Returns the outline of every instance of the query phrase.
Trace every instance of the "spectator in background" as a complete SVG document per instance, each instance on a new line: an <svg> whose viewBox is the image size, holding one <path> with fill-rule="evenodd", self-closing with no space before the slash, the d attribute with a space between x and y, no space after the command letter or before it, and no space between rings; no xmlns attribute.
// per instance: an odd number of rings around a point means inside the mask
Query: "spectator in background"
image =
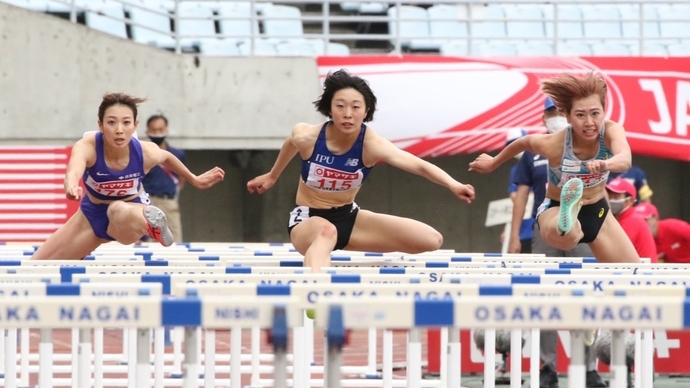
<svg viewBox="0 0 690 388"><path fill-rule="evenodd" d="M150 200L153 205L159 208L167 215L168 225L173 235L175 241L180 242L184 241L182 232L181 217L178 200L179 194L184 182L180 180L178 175L161 164L152 168L145 176L143 182L144 188L149 195ZM160 148L169 152L179 159L183 164L187 161L184 151L171 146L166 139L168 132L168 120L162 113L148 117L147 124L146 134L153 143L157 144Z"/></svg>
<svg viewBox="0 0 690 388"><path fill-rule="evenodd" d="M517 232L517 227L523 220L530 191L534 193L534 203L538 204L543 202L546 196L548 161L544 156L534 154L528 151L524 151L517 165L514 180L511 173L511 182L517 186L513 201L513 206L511 237L509 248L509 253L519 253L527 242L521 240ZM555 388L559 386L556 368L558 335L556 330L540 330L540 357L542 364L540 371L540 388ZM548 244L537 230L533 234L530 251L534 253L541 253L549 257L592 257L593 253L587 244L582 243L578 244L572 250L564 250L558 249ZM568 121L563 113L558 110L550 98L546 97L542 119L548 134L554 134L568 127ZM598 373L596 356L588 345L585 349L585 361L587 369L586 380L586 387L606 387L607 385ZM532 210L532 220L536 219L538 209L535 205ZM537 228L535 223L532 228Z"/></svg>
<svg viewBox="0 0 690 388"><path fill-rule="evenodd" d="M530 218L521 220L519 231L514 234L511 228L509 236L505 236L505 230L501 237L501 244L504 238L512 238L514 237L519 239L520 247L514 247L515 253L532 253L532 243L534 218ZM516 194L518 186L515 182L515 178L517 170L518 164L515 164L510 171L508 193L515 208ZM526 131L518 128L514 128L508 131L506 141L506 146L517 139L527 134ZM515 156L519 163L522 153ZM523 217L524 219L524 210L523 212Z"/></svg>
<svg viewBox="0 0 690 388"><path fill-rule="evenodd" d="M630 239L633 245L641 258L650 258L652 263L658 263L657 251L653 235L644 218L635 212L634 205L636 201L637 193L635 187L632 183L622 177L618 177L609 182L606 186L609 202L611 212L618 221Z"/></svg>
<svg viewBox="0 0 690 388"><path fill-rule="evenodd" d="M620 174L612 172L609 177L609 182L618 177L622 178L634 185L639 202L644 202L651 203L651 199L653 192L648 184L647 177L644 170L637 166L633 165L630 169Z"/></svg>
<svg viewBox="0 0 690 388"><path fill-rule="evenodd" d="M646 220L650 228L656 244L658 259L668 263L690 263L690 224L682 220L669 218L669 219L660 220L657 208L653 205L648 203L641 203L634 208L636 212Z"/></svg>

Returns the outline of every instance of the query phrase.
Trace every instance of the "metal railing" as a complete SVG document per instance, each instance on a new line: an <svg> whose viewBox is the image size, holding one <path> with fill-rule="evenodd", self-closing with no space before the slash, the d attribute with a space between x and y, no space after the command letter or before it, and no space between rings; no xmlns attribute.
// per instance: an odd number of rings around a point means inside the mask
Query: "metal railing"
<svg viewBox="0 0 690 388"><path fill-rule="evenodd" d="M408 47L408 43L417 39L424 39L437 42L465 41L471 55L475 42L496 41L523 42L544 42L552 44L555 54L559 55L559 47L563 40L572 41L604 41L635 45L638 52L643 54L645 41L652 40L679 44L684 38L690 46L690 36L645 36L645 23L659 23L659 20L644 17L647 9L662 3L655 1L619 1L583 0L575 1L565 0L556 2L515 0L430 0L407 1L355 0L348 3L381 3L385 9L397 11L372 15L362 14L346 14L339 9L343 1L327 0L283 0L279 1L251 0L242 1L250 7L249 18L224 16L216 11L210 17L190 17L182 14L180 4L191 0L166 0L166 8L150 8L151 1L139 2L135 0L106 0L123 4L125 10L140 8L154 14L171 18L174 27L169 32L154 28L125 17L102 16L168 36L175 41L174 51L179 54L183 52L183 42L213 38L233 40L249 45L249 54L255 54L255 42L259 39L268 39L275 41L297 39L320 40L323 44L328 55L328 42L350 42L350 47L356 42L391 42L388 48L379 48L380 52L400 54ZM403 23L414 22L429 22L429 19L400 17L400 7L406 5L427 6L445 4L459 7L458 17L448 18L434 18L434 22L456 22L467 23L467 37L448 36L412 35L402 32ZM320 7L320 12L311 12L295 17L271 17L271 20L287 21L298 20L304 25L317 25L320 32L306 32L300 35L271 36L260 30L260 26L268 19L262 10L274 4L305 7L315 4ZM559 37L559 23L582 23L588 21L603 23L639 23L639 37L585 37ZM178 26L184 20L207 20L215 22L226 20L248 20L251 25L251 32L245 35L231 35L218 31L212 35L181 35ZM496 22L544 23L544 36L525 37L521 36L489 37L474 36L477 23ZM476 15L488 5L539 5L552 8L553 18L526 19L486 18ZM570 18L565 7L574 5L616 5L637 7L637 18L604 19L588 20L586 15L582 18ZM75 23L80 12L99 12L102 1L70 0L51 0L70 7L70 20ZM377 33L337 32L333 26L353 24L366 25L378 23L395 27L393 32ZM207 3L212 8L221 8L227 3L239 3L234 0L193 0L197 3ZM663 1L664 5L687 4L687 0ZM687 22L690 30L690 19L664 19L664 22Z"/></svg>

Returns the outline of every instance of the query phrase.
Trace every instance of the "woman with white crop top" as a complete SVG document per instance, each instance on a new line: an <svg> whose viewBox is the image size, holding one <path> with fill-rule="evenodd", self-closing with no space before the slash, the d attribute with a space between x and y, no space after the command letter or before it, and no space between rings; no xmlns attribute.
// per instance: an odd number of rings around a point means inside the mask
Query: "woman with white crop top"
<svg viewBox="0 0 690 388"><path fill-rule="evenodd" d="M330 264L330 252L336 249L376 252L393 252L419 253L439 249L443 242L443 236L430 226L415 220L361 210L354 201L361 185L374 165L381 162L424 177L451 190L458 198L469 203L474 199L474 187L458 182L440 168L398 148L364 123L372 120L376 107L376 98L366 81L341 69L325 77L323 94L314 103L318 111L331 119L325 123L313 124L300 123L294 126L283 146L271 171L255 178L247 183L248 192L261 194L273 186L291 159L298 153L303 163L296 196L296 206L289 216L288 230L292 244L305 258L305 266L310 266L314 273L320 272L320 268Z"/></svg>
<svg viewBox="0 0 690 388"><path fill-rule="evenodd" d="M607 86L601 75L591 72L583 76L564 74L541 81L542 91L552 99L559 110L564 112L570 125L565 130L552 134L537 134L525 136L515 141L505 148L494 158L484 153L469 165L470 170L482 173L489 173L518 153L525 150L544 156L549 161L548 182L546 198L539 208L537 220L541 235L546 242L558 249L569 250L580 242L588 243L598 261L605 262L639 262L639 257L629 239L614 217L610 214L605 196L605 186L609 172L623 172L631 167L631 153L622 125L605 118Z"/></svg>

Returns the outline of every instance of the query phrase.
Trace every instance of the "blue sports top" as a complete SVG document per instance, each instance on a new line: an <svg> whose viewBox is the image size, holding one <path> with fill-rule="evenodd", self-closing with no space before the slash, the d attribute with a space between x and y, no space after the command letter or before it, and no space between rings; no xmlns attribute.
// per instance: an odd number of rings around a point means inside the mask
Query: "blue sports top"
<svg viewBox="0 0 690 388"><path fill-rule="evenodd" d="M104 156L104 149L102 133L98 132L95 136L96 148L96 160L93 166L86 168L83 179L86 190L94 197L101 200L115 200L131 196L137 194L142 186L142 180L144 176L143 157L143 151L140 143L136 138L132 138L129 145L130 153L128 166L123 171L112 171L106 164Z"/></svg>
<svg viewBox="0 0 690 388"><path fill-rule="evenodd" d="M362 159L364 137L366 132L366 126L362 124L359 136L351 148L342 155L335 155L327 148L326 131L329 121L324 124L315 143L313 152L309 160L302 160L301 179L309 187L317 190L331 192L342 192L356 189L360 187L372 168L364 166Z"/></svg>
<svg viewBox="0 0 690 388"><path fill-rule="evenodd" d="M572 178L578 178L582 180L584 188L590 188L607 181L609 171L591 174L586 167L587 162L594 160L605 160L612 157L612 153L605 144L605 128L602 124L602 127L599 138L599 148L597 153L594 158L588 160L582 161L577 158L573 152L572 137L572 126L567 126L565 136L563 154L561 162L559 166L554 168L549 165L549 181L561 189L565 183Z"/></svg>

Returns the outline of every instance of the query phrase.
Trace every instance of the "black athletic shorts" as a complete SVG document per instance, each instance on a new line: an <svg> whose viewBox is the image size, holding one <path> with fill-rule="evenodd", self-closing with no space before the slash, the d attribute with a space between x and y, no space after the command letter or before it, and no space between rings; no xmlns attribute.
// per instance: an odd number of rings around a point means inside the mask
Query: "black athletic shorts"
<svg viewBox="0 0 690 388"><path fill-rule="evenodd" d="M595 203L583 206L580 210L577 218L581 225L584 236L578 243L589 243L595 240L609 211L608 203L604 197ZM537 215L537 225L539 215L545 210L554 207L560 206L560 201L551 200L547 199L540 209Z"/></svg>
<svg viewBox="0 0 690 388"><path fill-rule="evenodd" d="M335 250L343 249L348 245L358 212L360 207L355 203L329 209L317 209L304 206L297 206L290 214L290 218L288 224L288 234L290 234L293 228L298 224L310 217L317 216L321 217L332 223L336 227L337 233L337 240Z"/></svg>

